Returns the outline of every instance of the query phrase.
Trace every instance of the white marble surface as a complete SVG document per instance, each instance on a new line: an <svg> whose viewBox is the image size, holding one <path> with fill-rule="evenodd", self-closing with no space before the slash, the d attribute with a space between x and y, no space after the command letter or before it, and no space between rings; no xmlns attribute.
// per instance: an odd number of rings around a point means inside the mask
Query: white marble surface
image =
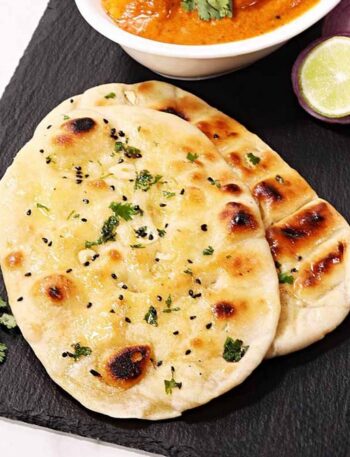
<svg viewBox="0 0 350 457"><path fill-rule="evenodd" d="M122 447L106 445L96 441L86 440L36 427L6 420L0 418L0 456L9 457L18 457L22 455L29 457L76 457L80 455L87 457L132 457L151 455L137 451L132 451ZM47 4L47 0L0 0L0 96L1 96L17 65ZM0 373L0 386L1 384L1 371Z"/></svg>

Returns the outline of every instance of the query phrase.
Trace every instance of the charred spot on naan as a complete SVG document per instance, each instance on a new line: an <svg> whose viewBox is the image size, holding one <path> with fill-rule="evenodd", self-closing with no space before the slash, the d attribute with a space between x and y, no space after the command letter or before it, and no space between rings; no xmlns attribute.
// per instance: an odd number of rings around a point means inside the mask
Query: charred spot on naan
<svg viewBox="0 0 350 457"><path fill-rule="evenodd" d="M56 305L60 305L67 301L71 297L75 290L75 286L72 280L65 276L61 274L52 274L41 279L34 285L35 291L37 291L40 295L51 303Z"/></svg>
<svg viewBox="0 0 350 457"><path fill-rule="evenodd" d="M223 185L221 186L221 190L226 193L238 195L242 193L242 189L238 185L234 183L230 183L230 184Z"/></svg>
<svg viewBox="0 0 350 457"><path fill-rule="evenodd" d="M125 388L130 388L141 380L145 374L150 359L151 349L149 345L138 345L136 346L132 346L126 347L110 357L105 364L104 369L104 374L103 378L106 383L110 385Z"/></svg>
<svg viewBox="0 0 350 457"><path fill-rule="evenodd" d="M168 106L168 107L159 110L159 111L174 115L184 120L189 121L185 114L178 109L172 106Z"/></svg>
<svg viewBox="0 0 350 457"><path fill-rule="evenodd" d="M6 256L6 257L4 262L7 267L11 269L14 269L19 267L22 266L24 258L24 256L22 252L20 251L15 251L10 253Z"/></svg>
<svg viewBox="0 0 350 457"><path fill-rule="evenodd" d="M91 118L87 117L82 118L72 119L63 124L64 129L74 134L75 135L82 135L87 133L90 132L95 129L97 125L96 121Z"/></svg>
<svg viewBox="0 0 350 457"><path fill-rule="evenodd" d="M303 208L290 217L287 222L283 222L273 226L267 230L266 235L273 253L276 259L281 255L291 255L294 257L298 254L302 254L312 248L319 239L324 238L337 228L335 212L329 205L324 202L320 202L306 208Z"/></svg>
<svg viewBox="0 0 350 457"><path fill-rule="evenodd" d="M219 218L223 221L227 223L228 228L229 232L233 234L238 233L250 233L254 231L259 228L259 224L256 217L246 205L240 203L234 202L230 202L225 205L225 209L220 213Z"/></svg>
<svg viewBox="0 0 350 457"><path fill-rule="evenodd" d="M213 312L216 318L222 320L224 320L232 318L235 314L236 313L236 309L232 302L224 301L220 301L213 306Z"/></svg>
<svg viewBox="0 0 350 457"><path fill-rule="evenodd" d="M261 203L263 203L271 205L282 200L284 198L280 190L277 185L270 180L266 180L259 183L254 187L253 192L254 197Z"/></svg>
<svg viewBox="0 0 350 457"><path fill-rule="evenodd" d="M212 117L207 120L200 121L196 123L196 127L200 130L211 140L215 142L226 139L230 137L236 137L240 134L236 130L236 124L231 119L226 116L221 114L216 114L218 115Z"/></svg>
<svg viewBox="0 0 350 457"><path fill-rule="evenodd" d="M304 269L300 274L298 279L298 283L301 287L306 288L310 288L317 287L321 281L324 281L325 276L330 276L337 268L342 267L346 246L345 242L339 242L337 246L332 250L325 255L320 259L310 264L307 269Z"/></svg>

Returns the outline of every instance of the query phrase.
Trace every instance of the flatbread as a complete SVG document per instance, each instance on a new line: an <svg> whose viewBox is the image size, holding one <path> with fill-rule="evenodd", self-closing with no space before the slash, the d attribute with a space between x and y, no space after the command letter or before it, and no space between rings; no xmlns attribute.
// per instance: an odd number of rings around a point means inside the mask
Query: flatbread
<svg viewBox="0 0 350 457"><path fill-rule="evenodd" d="M53 380L89 409L115 417L162 419L178 416L185 410L205 403L241 383L263 359L274 337L280 312L278 281L258 207L246 186L240 182L209 140L192 125L170 114L126 106L105 106L97 110L77 109L50 115L50 122L39 126L32 140L20 151L0 183L0 242L1 264L12 310L23 334Z"/></svg>
<svg viewBox="0 0 350 457"><path fill-rule="evenodd" d="M286 354L301 349L322 338L340 324L347 315L350 308L350 260L349 251L350 231L348 223L328 202L321 200L307 182L264 142L236 121L213 108L197 97L172 85L155 81L150 81L133 85L117 84L103 85L86 91L82 96L74 97L73 106L95 108L122 104L147 107L179 116L199 128L211 140L228 163L232 166L236 176L248 185L259 204L267 235L281 280L292 282L280 284L282 310L281 317L275 340L269 352L268 357ZM63 111L69 108L70 100L58 108ZM114 98L104 98L110 92L115 94Z"/></svg>

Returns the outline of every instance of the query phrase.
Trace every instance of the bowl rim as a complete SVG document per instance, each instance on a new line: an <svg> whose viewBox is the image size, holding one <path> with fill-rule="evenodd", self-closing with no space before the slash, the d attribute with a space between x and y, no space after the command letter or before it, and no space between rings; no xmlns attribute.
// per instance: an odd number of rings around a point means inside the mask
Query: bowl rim
<svg viewBox="0 0 350 457"><path fill-rule="evenodd" d="M74 0L81 14L88 23L92 27L101 34L124 47L148 54L154 54L160 56L190 59L210 59L230 57L252 53L281 44L302 32L317 22L332 10L342 0L321 0L304 13L288 23L269 32L247 39L217 44L201 45L183 45L160 42L134 35L119 28L106 13L102 6L101 0Z"/></svg>

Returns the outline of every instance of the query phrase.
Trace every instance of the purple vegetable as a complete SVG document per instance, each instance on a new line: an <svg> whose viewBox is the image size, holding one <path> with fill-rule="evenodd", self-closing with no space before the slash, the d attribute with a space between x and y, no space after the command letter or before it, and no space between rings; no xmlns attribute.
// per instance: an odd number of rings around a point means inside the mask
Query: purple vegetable
<svg viewBox="0 0 350 457"><path fill-rule="evenodd" d="M346 116L341 118L332 118L324 116L320 114L315 111L309 106L302 93L300 85L300 81L299 74L303 64L305 60L313 49L321 43L333 37L329 36L318 39L309 45L298 57L293 67L292 72L292 82L294 91L302 108L312 116L320 120L333 124L350 124L350 116ZM347 33L339 33L332 36L345 36L350 37L350 31ZM350 6L350 1L346 1L341 3L346 3Z"/></svg>
<svg viewBox="0 0 350 457"><path fill-rule="evenodd" d="M343 35L345 33L350 33L350 0L342 0L326 17L323 24L323 28L322 32L323 36Z"/></svg>

